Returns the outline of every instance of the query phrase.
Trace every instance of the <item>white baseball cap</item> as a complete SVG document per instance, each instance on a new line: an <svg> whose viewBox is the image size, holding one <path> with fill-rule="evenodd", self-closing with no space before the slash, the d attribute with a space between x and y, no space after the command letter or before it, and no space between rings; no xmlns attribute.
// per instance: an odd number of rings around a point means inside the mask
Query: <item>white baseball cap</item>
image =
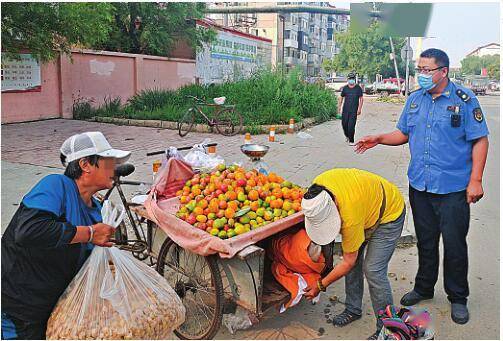
<svg viewBox="0 0 503 341"><path fill-rule="evenodd" d="M305 223L306 231L310 239L315 243L319 245L325 245L335 240L341 229L341 220L340 215L336 206L330 195L323 189L318 195L310 199L303 198L301 204L302 209L305 217Z"/></svg>
<svg viewBox="0 0 503 341"><path fill-rule="evenodd" d="M101 157L115 158L119 164L124 163L130 156L131 152L115 149L113 149L105 137L102 132L84 132L84 133L73 135L64 141L60 149L61 153L66 157L66 162L70 162L87 156L96 155L103 156Z"/></svg>

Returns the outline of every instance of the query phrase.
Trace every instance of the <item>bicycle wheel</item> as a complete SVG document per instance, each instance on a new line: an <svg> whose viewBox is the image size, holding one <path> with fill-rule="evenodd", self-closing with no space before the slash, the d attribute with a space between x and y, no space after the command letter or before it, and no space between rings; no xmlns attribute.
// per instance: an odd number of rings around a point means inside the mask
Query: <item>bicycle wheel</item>
<svg viewBox="0 0 503 341"><path fill-rule="evenodd" d="M221 325L223 310L223 287L216 256L203 257L182 248L168 238L163 244L159 253L156 269L169 283L181 299L186 309L186 321L174 332L180 339L213 339Z"/></svg>
<svg viewBox="0 0 503 341"><path fill-rule="evenodd" d="M194 108L191 108L187 110L187 111L182 117L178 123L178 127L179 135L182 137L186 136L191 130L194 124L195 119L195 115Z"/></svg>
<svg viewBox="0 0 503 341"><path fill-rule="evenodd" d="M225 136L232 136L237 134L241 132L243 125L243 118L241 114L232 108L226 108L216 114L215 124L216 128L219 133Z"/></svg>

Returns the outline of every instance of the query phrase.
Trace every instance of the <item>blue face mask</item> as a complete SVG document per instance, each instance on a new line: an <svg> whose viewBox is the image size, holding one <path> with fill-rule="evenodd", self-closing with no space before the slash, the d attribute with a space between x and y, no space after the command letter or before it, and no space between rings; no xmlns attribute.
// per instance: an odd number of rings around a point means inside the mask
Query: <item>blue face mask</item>
<svg viewBox="0 0 503 341"><path fill-rule="evenodd" d="M432 75L419 74L418 77L418 83L420 87L426 90L430 90L434 88L437 85L433 82L432 77Z"/></svg>
<svg viewBox="0 0 503 341"><path fill-rule="evenodd" d="M349 79L351 80L348 80L348 84L351 85L353 85L357 82L353 79Z"/></svg>

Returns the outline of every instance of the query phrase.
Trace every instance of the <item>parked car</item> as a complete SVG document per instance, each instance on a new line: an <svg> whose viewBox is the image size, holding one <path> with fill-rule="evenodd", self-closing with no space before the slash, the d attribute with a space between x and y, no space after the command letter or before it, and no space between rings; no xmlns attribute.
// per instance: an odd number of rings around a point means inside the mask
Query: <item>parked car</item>
<svg viewBox="0 0 503 341"><path fill-rule="evenodd" d="M340 76L338 77L334 77L327 79L327 82L325 83L325 87L332 90L332 91L339 92L343 89L341 88L347 84L347 78L344 76Z"/></svg>
<svg viewBox="0 0 503 341"><path fill-rule="evenodd" d="M494 91L500 91L500 85L499 81L491 81L488 85L489 90Z"/></svg>
<svg viewBox="0 0 503 341"><path fill-rule="evenodd" d="M486 95L488 88L489 84L489 80L488 77L484 76L473 76L465 79L465 86L466 86L476 94L474 95Z"/></svg>

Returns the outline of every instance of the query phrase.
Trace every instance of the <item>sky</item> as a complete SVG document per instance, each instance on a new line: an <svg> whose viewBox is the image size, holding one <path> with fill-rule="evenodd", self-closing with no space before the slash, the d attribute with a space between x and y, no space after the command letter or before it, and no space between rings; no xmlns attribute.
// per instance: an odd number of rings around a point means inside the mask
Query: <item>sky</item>
<svg viewBox="0 0 503 341"><path fill-rule="evenodd" d="M479 47L493 42L500 43L500 25L502 22L500 18L500 5L496 2L433 2L434 4L426 37L432 37L423 40L423 50L432 47L438 48L444 50L448 55L450 59L450 63L452 67L461 67L460 61L469 53ZM350 8L350 2L331 1L333 5L343 8ZM411 45L414 51L414 59L416 56L416 39L412 38Z"/></svg>

